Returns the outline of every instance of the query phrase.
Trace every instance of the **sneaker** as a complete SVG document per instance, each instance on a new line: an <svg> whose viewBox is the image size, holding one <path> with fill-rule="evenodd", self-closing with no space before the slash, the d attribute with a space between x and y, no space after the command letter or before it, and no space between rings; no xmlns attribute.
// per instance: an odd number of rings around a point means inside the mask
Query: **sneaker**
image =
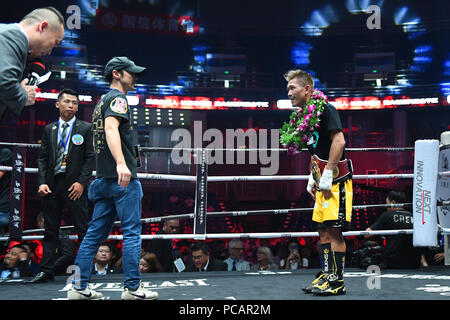
<svg viewBox="0 0 450 320"><path fill-rule="evenodd" d="M308 294L313 293L315 287L319 286L323 285L324 282L326 282L327 274L322 271L320 271L316 276L315 280L310 284L302 289L304 292Z"/></svg>
<svg viewBox="0 0 450 320"><path fill-rule="evenodd" d="M102 293L97 292L94 290L90 289L89 285L88 287L83 290L78 290L72 287L68 292L67 297L68 295L68 300L97 300L102 299L104 298Z"/></svg>
<svg viewBox="0 0 450 320"><path fill-rule="evenodd" d="M343 279L338 279L336 275L332 274L330 274L327 278L326 282L322 285L315 288L313 291L314 294L320 296L342 295L346 293L346 287L345 287Z"/></svg>
<svg viewBox="0 0 450 320"><path fill-rule="evenodd" d="M159 295L158 293L144 288L144 286L142 282L139 287L134 291L131 290L125 287L123 293L122 291L121 299L124 300L152 300L157 299Z"/></svg>

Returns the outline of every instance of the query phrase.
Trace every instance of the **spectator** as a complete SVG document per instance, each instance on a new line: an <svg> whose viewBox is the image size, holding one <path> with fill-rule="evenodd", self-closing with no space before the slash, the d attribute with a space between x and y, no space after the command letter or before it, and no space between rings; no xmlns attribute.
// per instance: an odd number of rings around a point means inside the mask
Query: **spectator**
<svg viewBox="0 0 450 320"><path fill-rule="evenodd" d="M286 262L286 260L289 254L289 250L288 249L287 244L285 241L281 241L276 244L276 245L273 252L274 258L274 263L278 265L280 269L284 269Z"/></svg>
<svg viewBox="0 0 450 320"><path fill-rule="evenodd" d="M215 240L217 241L213 241L211 245L211 252L214 258L220 260L225 260L228 256L226 245L226 244L224 240Z"/></svg>
<svg viewBox="0 0 450 320"><path fill-rule="evenodd" d="M271 251L269 247L264 246L262 246L258 248L257 253L257 263L250 268L253 270L277 270L279 269L277 265L273 263L273 256Z"/></svg>
<svg viewBox="0 0 450 320"><path fill-rule="evenodd" d="M112 262L114 255L114 250L112 245L108 242L103 242L99 247L97 253L95 257L95 262L92 268L92 274L101 275L105 275L113 273L122 273L122 270L114 265Z"/></svg>
<svg viewBox="0 0 450 320"><path fill-rule="evenodd" d="M195 202L191 196L187 196L185 200L183 201L182 208L182 212L186 213L190 213L194 212L194 206Z"/></svg>
<svg viewBox="0 0 450 320"><path fill-rule="evenodd" d="M438 239L438 246L425 248L426 249L421 258L421 265L424 267L440 265L443 265L445 262L445 254L444 239L445 235L441 235Z"/></svg>
<svg viewBox="0 0 450 320"><path fill-rule="evenodd" d="M216 259L210 256L209 248L206 243L196 243L191 247L191 251L193 263L188 266L185 271L188 272L193 272L200 271L198 272L207 271L227 271L227 264L224 262Z"/></svg>
<svg viewBox="0 0 450 320"><path fill-rule="evenodd" d="M229 243L228 245L229 257L223 261L228 264L228 271L235 271L250 270L250 263L242 259L242 255L243 251L244 250L242 241L238 239L232 239Z"/></svg>
<svg viewBox="0 0 450 320"><path fill-rule="evenodd" d="M11 171L0 171L0 233L6 233L9 224L10 208L9 204L10 200L11 173ZM0 166L12 166L12 152L8 149L0 149Z"/></svg>
<svg viewBox="0 0 450 320"><path fill-rule="evenodd" d="M169 200L168 213L177 214L178 214L180 209L181 209L181 202L178 196L179 195L173 194L169 197Z"/></svg>
<svg viewBox="0 0 450 320"><path fill-rule="evenodd" d="M172 239L153 239L149 241L148 252L154 253L156 256L162 267L164 272L172 272L176 271L175 267L174 262L178 257L173 247ZM158 234L175 234L179 233L180 224L178 219L164 221L161 230L156 233Z"/></svg>
<svg viewBox="0 0 450 320"><path fill-rule="evenodd" d="M285 261L280 261L280 267L283 269L294 270L303 268L302 267L302 258L299 252L300 245L297 239L291 239L288 243L288 249L289 253Z"/></svg>
<svg viewBox="0 0 450 320"><path fill-rule="evenodd" d="M154 253L144 252L143 253L140 260L139 267L141 273L156 272L164 272L163 268L158 260L157 256Z"/></svg>
<svg viewBox="0 0 450 320"><path fill-rule="evenodd" d="M382 266L386 266L388 268L404 268L408 269L413 268L420 268L420 264L421 254L418 248L413 247L412 240L412 235L396 235L394 236L386 236L386 246L382 256ZM401 208L389 208L365 231L379 230L413 229L413 217L411 212L406 211ZM406 195L402 192L393 190L388 195L385 202L388 204L406 203ZM370 235L366 235L365 238L370 238Z"/></svg>
<svg viewBox="0 0 450 320"><path fill-rule="evenodd" d="M35 262L35 247L34 243L30 242L21 242L22 246L26 249L28 257L29 265L30 270L33 275L37 274L39 271L39 264Z"/></svg>
<svg viewBox="0 0 450 320"><path fill-rule="evenodd" d="M10 248L10 249L5 256L3 263L0 267L0 279L15 278L21 278L29 276L33 276L30 266L29 260L26 248L22 244L17 244Z"/></svg>

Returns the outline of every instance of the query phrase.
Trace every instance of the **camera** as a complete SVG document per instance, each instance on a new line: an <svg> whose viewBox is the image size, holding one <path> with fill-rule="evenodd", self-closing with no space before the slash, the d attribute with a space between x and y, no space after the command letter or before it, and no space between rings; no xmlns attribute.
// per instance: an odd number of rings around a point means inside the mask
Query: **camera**
<svg viewBox="0 0 450 320"><path fill-rule="evenodd" d="M379 266L383 265L382 255L384 247L373 242L368 242L364 247L353 252L352 257L352 266L364 269L371 265L379 265Z"/></svg>

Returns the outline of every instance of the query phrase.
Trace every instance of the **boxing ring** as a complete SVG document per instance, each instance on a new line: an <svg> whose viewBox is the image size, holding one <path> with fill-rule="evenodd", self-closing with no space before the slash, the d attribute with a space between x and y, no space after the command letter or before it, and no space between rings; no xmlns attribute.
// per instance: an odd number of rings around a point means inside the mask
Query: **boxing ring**
<svg viewBox="0 0 450 320"><path fill-rule="evenodd" d="M317 297L300 293L301 283L308 283L318 270L290 270L239 272L218 272L198 273L143 274L143 282L150 288L159 290L160 299L191 300L208 300L284 299L288 300L309 299L317 300ZM319 232L212 233L207 233L207 222L209 218L229 216L238 217L257 215L277 215L311 213L314 208L296 208L235 211L207 212L208 183L232 182L283 181L308 181L308 175L238 176L208 176L208 153L216 149L190 148L159 148L141 147L140 152L162 152L185 151L192 153L195 160L196 175L161 174L137 173L140 179L195 182L195 201L194 212L141 219L143 224L160 222L175 219L193 219L193 232L189 234L141 234L142 240L161 239L185 239L202 241L209 239L253 238L268 239L272 238L317 237ZM445 266L423 270L384 270L379 274L364 272L360 269L346 268L345 277L349 292L345 297L331 297L331 299L351 299L350 295L355 299L430 299L450 299L450 277L447 267L450 263L448 241L450 229L437 225L435 237L439 234L445 235ZM120 299L121 276L105 277L93 276L93 281L97 288L102 288L111 299ZM14 167L0 166L0 170L13 171L20 167L24 174L37 174L37 168L27 168L20 157L24 148L40 148L35 144L0 143L14 147ZM49 294L45 299L64 299L67 289L67 277L60 276L54 283L35 284L29 287L48 290ZM20 230L21 217L12 217L11 225L15 222L19 229L13 234L0 236L0 241L17 240L42 240L44 235L28 234L43 232L45 229ZM343 233L344 237L371 235L375 236L415 234L416 223L413 229L398 230L348 231ZM389 179L415 179L415 172L403 174L383 174L353 175L352 180ZM415 152L414 146L406 148L346 148L346 152ZM373 208L410 207L415 203L381 204L353 205L353 210ZM0 289L0 299L15 299L15 280L9 283L5 281L1 285L8 286L8 294ZM266 289L282 285L286 292L274 295L267 294ZM23 291L25 286L21 286L21 299L42 299L42 295L37 296L28 289L29 295L24 298ZM381 290L370 289L369 281L381 281ZM231 152L246 152L257 151L262 149L219 149ZM450 200L437 200L433 205L436 207L449 206ZM450 171L436 172L437 178L450 178ZM122 235L110 234L109 240L123 240ZM398 293L398 287L412 288L409 292ZM265 149L271 152L286 152L286 149ZM77 235L59 236L66 239L77 239ZM119 226L121 221L116 221L115 225Z"/></svg>

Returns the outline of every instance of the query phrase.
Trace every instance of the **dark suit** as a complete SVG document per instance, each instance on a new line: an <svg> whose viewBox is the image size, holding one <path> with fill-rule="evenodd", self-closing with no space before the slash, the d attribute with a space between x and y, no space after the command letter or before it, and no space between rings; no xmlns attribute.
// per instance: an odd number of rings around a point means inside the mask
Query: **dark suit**
<svg viewBox="0 0 450 320"><path fill-rule="evenodd" d="M28 95L24 88L20 85L26 66L28 54L28 41L26 36L20 29L18 24L0 24L0 55L2 58L2 62L0 65L0 123L2 118L8 110L12 111L16 116L20 114L27 100Z"/></svg>
<svg viewBox="0 0 450 320"><path fill-rule="evenodd" d="M227 264L223 261L213 258L210 256L208 265L206 271L227 271ZM184 271L187 272L199 272L199 269L194 265L196 264L190 263L192 264L188 265Z"/></svg>
<svg viewBox="0 0 450 320"><path fill-rule="evenodd" d="M89 180L92 174L94 159L92 128L92 124L76 119L71 132L68 145L66 172L55 176L56 154L59 139L58 130L58 122L52 123L46 126L43 133L40 153L38 159L38 185L47 184L52 192L48 195L44 197L42 202L45 222L45 230L43 244L43 258L41 262L41 271L53 275L54 271L55 252L57 251L59 230L63 205L65 205L70 213L77 234L79 238L78 243L81 243L87 230L88 222L88 208L87 195ZM78 182L84 186L83 195L78 199L74 201L69 199L69 188L74 182ZM72 138L76 134L81 135L84 140L82 144L76 145L72 142Z"/></svg>
<svg viewBox="0 0 450 320"><path fill-rule="evenodd" d="M122 269L113 265L108 264L107 268L104 270L106 270L106 274L112 274L123 273ZM91 274L96 275L97 275L97 273L95 269L95 263L93 263L92 266L92 270Z"/></svg>

